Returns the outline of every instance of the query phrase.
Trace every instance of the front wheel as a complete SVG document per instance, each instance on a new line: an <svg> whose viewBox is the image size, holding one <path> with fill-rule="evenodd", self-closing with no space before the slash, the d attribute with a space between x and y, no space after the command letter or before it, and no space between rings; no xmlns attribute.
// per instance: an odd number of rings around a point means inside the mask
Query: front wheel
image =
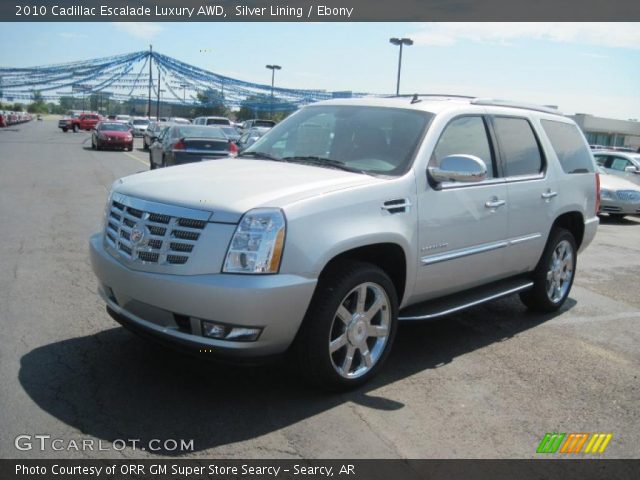
<svg viewBox="0 0 640 480"><path fill-rule="evenodd" d="M333 266L320 279L309 309L294 343L292 351L303 376L324 388L331 390L346 390L361 385L377 374L390 352L397 326L398 306L397 294L393 283L385 272L372 264L346 260Z"/></svg>
<svg viewBox="0 0 640 480"><path fill-rule="evenodd" d="M534 288L521 293L520 297L523 302L530 310L539 312L548 313L558 310L566 301L573 283L577 262L577 251L575 239L569 230L558 228L553 230L541 259L533 274Z"/></svg>

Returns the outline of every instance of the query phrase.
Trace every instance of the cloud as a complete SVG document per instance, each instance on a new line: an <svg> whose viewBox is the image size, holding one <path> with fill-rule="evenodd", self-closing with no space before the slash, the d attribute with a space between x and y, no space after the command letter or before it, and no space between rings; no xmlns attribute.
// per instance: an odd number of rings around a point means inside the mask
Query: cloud
<svg viewBox="0 0 640 480"><path fill-rule="evenodd" d="M422 30L409 34L416 44L430 46L450 46L462 41L468 41L480 43L493 43L505 45L509 45L518 40L543 40L560 43L568 43L606 47L640 49L640 30L637 23L542 23L531 22L505 23L485 22L483 23L434 23L428 24Z"/></svg>
<svg viewBox="0 0 640 480"><path fill-rule="evenodd" d="M72 32L60 32L58 35L63 38L68 38L72 39L77 38L86 38L87 36L88 35Z"/></svg>
<svg viewBox="0 0 640 480"><path fill-rule="evenodd" d="M147 40L151 39L165 29L162 26L155 23L147 22L113 22L112 24L118 29L132 36Z"/></svg>

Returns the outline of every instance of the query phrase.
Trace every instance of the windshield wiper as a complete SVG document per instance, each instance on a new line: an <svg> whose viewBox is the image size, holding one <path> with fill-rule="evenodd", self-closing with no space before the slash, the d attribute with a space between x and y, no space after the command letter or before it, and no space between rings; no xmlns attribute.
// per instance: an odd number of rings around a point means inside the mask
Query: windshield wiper
<svg viewBox="0 0 640 480"><path fill-rule="evenodd" d="M347 166L344 162L337 160L324 157L314 156L292 156L288 157L285 157L280 160L293 163L303 163L318 166L331 168L335 168L346 171L355 173L368 174L368 173L360 169Z"/></svg>
<svg viewBox="0 0 640 480"><path fill-rule="evenodd" d="M283 160L279 158L271 155L265 152L251 151L249 152L243 152L238 156L241 157L249 156L253 157L258 158L275 161L281 161Z"/></svg>

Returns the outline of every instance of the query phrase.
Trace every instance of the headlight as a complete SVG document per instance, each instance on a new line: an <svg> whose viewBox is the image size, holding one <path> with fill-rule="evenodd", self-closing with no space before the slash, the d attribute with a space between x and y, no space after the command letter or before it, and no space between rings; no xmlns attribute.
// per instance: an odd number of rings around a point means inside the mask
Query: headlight
<svg viewBox="0 0 640 480"><path fill-rule="evenodd" d="M600 195L602 199L613 199L614 196L612 191L605 189L601 189L600 191Z"/></svg>
<svg viewBox="0 0 640 480"><path fill-rule="evenodd" d="M223 269L223 273L238 273L261 274L278 273L285 239L286 223L283 212L278 209L261 208L252 210L244 214L231 240Z"/></svg>

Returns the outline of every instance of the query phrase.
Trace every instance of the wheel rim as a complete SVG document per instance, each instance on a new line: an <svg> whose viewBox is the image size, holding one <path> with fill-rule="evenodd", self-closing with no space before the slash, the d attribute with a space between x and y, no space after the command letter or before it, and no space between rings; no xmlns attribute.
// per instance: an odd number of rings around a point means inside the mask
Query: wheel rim
<svg viewBox="0 0 640 480"><path fill-rule="evenodd" d="M547 279L546 284L548 297L551 302L558 303L566 296L570 286L574 271L574 254L572 245L566 240L561 240L556 246L552 254L547 274Z"/></svg>
<svg viewBox="0 0 640 480"><path fill-rule="evenodd" d="M335 371L343 378L352 379L363 376L377 364L383 352L390 333L391 314L390 301L384 289L376 283L367 282L357 286L348 293L341 302L334 316L329 337L329 355Z"/></svg>

